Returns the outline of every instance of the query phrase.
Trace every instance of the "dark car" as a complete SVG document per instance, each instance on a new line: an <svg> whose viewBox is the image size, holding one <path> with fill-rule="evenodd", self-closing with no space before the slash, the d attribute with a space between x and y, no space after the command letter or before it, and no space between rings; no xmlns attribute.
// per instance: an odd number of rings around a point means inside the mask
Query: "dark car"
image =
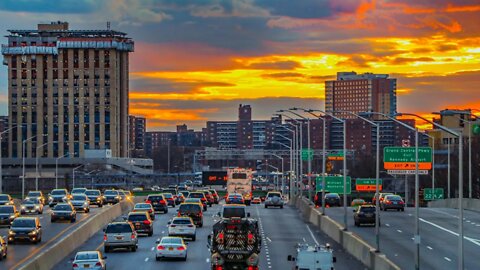
<svg viewBox="0 0 480 270"><path fill-rule="evenodd" d="M127 221L133 225L137 233L141 233L146 234L149 236L153 236L153 222L148 212L130 212L127 217Z"/></svg>
<svg viewBox="0 0 480 270"><path fill-rule="evenodd" d="M232 193L234 194L229 194L226 199L226 203L229 204L244 204L244 200L242 195L238 193Z"/></svg>
<svg viewBox="0 0 480 270"><path fill-rule="evenodd" d="M216 190L212 189L209 190L212 195L214 199L214 203L217 204L219 203L220 199L218 194Z"/></svg>
<svg viewBox="0 0 480 270"><path fill-rule="evenodd" d="M85 194L90 202L90 205L96 205L99 207L103 207L104 202L104 198L101 193L100 190L87 190L85 193Z"/></svg>
<svg viewBox="0 0 480 270"><path fill-rule="evenodd" d="M18 210L16 209L15 205L1 205L0 208L0 225L5 225L10 226L13 221L20 216L20 214Z"/></svg>
<svg viewBox="0 0 480 270"><path fill-rule="evenodd" d="M205 211L206 211L207 205L207 199L204 193L202 192L190 192L188 198L197 198L201 200L201 201L204 206Z"/></svg>
<svg viewBox="0 0 480 270"><path fill-rule="evenodd" d="M30 242L37 243L41 242L42 238L42 231L40 221L38 217L19 217L13 221L10 229L8 233L8 243L11 244L18 240L26 240Z"/></svg>
<svg viewBox="0 0 480 270"><path fill-rule="evenodd" d="M398 195L388 195L384 197L380 204L380 209L384 211L391 209L393 209L399 211L404 211L405 204L402 198Z"/></svg>
<svg viewBox="0 0 480 270"><path fill-rule="evenodd" d="M145 201L146 203L150 203L155 211L160 211L166 214L167 212L168 214L168 206L166 200L162 194L157 194L153 195L148 195L148 196Z"/></svg>
<svg viewBox="0 0 480 270"><path fill-rule="evenodd" d="M49 206L52 207L59 203L62 203L67 201L70 197L70 196L67 190L65 189L53 189L49 195L49 198L48 203L49 201Z"/></svg>
<svg viewBox="0 0 480 270"><path fill-rule="evenodd" d="M183 216L187 216L191 218L196 226L203 227L203 214L202 207L197 203L184 203L179 206L179 207L177 215L179 217Z"/></svg>
<svg viewBox="0 0 480 270"><path fill-rule="evenodd" d="M42 191L29 191L25 199L25 200L36 199L40 199L41 204L45 205L47 200L46 199Z"/></svg>
<svg viewBox="0 0 480 270"><path fill-rule="evenodd" d="M105 203L108 204L108 203L115 204L120 202L121 201L121 197L119 193L119 191L115 190L106 190L104 193Z"/></svg>
<svg viewBox="0 0 480 270"><path fill-rule="evenodd" d="M52 223L58 220L69 220L73 224L76 220L76 211L73 206L69 203L58 203L53 209L51 215L51 221Z"/></svg>
<svg viewBox="0 0 480 270"><path fill-rule="evenodd" d="M355 226L360 226L363 224L375 224L375 220L376 212L375 206L371 205L362 205L357 208L357 210L353 210L354 214L354 220Z"/></svg>
<svg viewBox="0 0 480 270"><path fill-rule="evenodd" d="M7 243L3 237L1 235L0 237L0 261L6 258L8 254L8 248Z"/></svg>
<svg viewBox="0 0 480 270"><path fill-rule="evenodd" d="M14 202L11 196L7 194L0 194L0 205L14 205Z"/></svg>
<svg viewBox="0 0 480 270"><path fill-rule="evenodd" d="M39 214L43 214L43 205L38 197L30 197L29 199L25 199L22 203L20 213L21 211L21 215L23 215L31 213Z"/></svg>
<svg viewBox="0 0 480 270"><path fill-rule="evenodd" d="M325 205L327 205L331 207L334 206L341 206L341 200L339 194L335 193L329 193L325 195Z"/></svg>
<svg viewBox="0 0 480 270"><path fill-rule="evenodd" d="M175 197L175 204L178 205L184 202L185 198L185 197L182 193L178 193Z"/></svg>
<svg viewBox="0 0 480 270"><path fill-rule="evenodd" d="M214 203L214 198L210 191L206 190L202 190L198 192L202 192L204 193L207 200L207 205L211 207Z"/></svg>
<svg viewBox="0 0 480 270"><path fill-rule="evenodd" d="M162 191L162 194L165 198L167 202L167 205L170 206L175 207L176 205L175 206L175 201L174 196L170 193L163 193Z"/></svg>

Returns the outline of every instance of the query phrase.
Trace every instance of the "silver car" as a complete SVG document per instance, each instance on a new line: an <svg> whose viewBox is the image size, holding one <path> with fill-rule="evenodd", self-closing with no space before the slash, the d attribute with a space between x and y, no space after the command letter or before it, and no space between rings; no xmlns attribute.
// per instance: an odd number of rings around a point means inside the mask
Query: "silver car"
<svg viewBox="0 0 480 270"><path fill-rule="evenodd" d="M282 198L282 194L279 192L268 192L266 199L264 203L265 208L272 207L278 207L283 208L284 204L284 202Z"/></svg>
<svg viewBox="0 0 480 270"><path fill-rule="evenodd" d="M90 202L88 198L85 194L74 194L70 202L74 206L75 210L84 211L85 213L89 213L90 211Z"/></svg>
<svg viewBox="0 0 480 270"><path fill-rule="evenodd" d="M106 262L105 260L107 257L102 256L101 252L97 251L82 251L77 253L74 259L72 264L73 270L81 270L85 269L94 270L106 270Z"/></svg>
<svg viewBox="0 0 480 270"><path fill-rule="evenodd" d="M134 252L138 249L138 237L136 232L134 228L130 223L126 222L113 222L108 224L104 232L104 252L107 253L111 250L117 248L125 248L129 249Z"/></svg>

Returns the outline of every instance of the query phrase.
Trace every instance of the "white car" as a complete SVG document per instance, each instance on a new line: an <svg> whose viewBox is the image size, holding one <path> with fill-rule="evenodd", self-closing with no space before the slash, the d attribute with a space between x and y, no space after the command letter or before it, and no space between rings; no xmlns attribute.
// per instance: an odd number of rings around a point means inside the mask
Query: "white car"
<svg viewBox="0 0 480 270"><path fill-rule="evenodd" d="M161 241L157 241L156 252L156 260L159 261L164 258L179 258L186 261L187 257L187 246L181 237L162 237Z"/></svg>
<svg viewBox="0 0 480 270"><path fill-rule="evenodd" d="M106 262L105 260L107 257L102 256L101 252L97 251L82 251L77 253L72 264L73 270L87 269L100 270L106 270Z"/></svg>
<svg viewBox="0 0 480 270"><path fill-rule="evenodd" d="M84 211L85 213L89 213L90 211L90 202L88 198L85 194L81 194L77 193L76 195L75 193L70 201L73 206L74 206L75 210L80 211Z"/></svg>
<svg viewBox="0 0 480 270"><path fill-rule="evenodd" d="M193 220L189 217L174 217L172 221L168 223L168 232L169 236L177 236L185 238L188 238L195 242L196 238L196 227L193 222Z"/></svg>

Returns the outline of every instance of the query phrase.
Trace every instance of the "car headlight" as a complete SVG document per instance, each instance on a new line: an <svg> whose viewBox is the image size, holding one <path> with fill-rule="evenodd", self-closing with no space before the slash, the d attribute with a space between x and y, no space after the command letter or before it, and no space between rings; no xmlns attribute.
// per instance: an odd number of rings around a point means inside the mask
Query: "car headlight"
<svg viewBox="0 0 480 270"><path fill-rule="evenodd" d="M12 236L16 234L14 231L10 230L8 233L9 235L13 235Z"/></svg>
<svg viewBox="0 0 480 270"><path fill-rule="evenodd" d="M40 209L40 207L41 206L37 205L36 204L35 209Z"/></svg>
<svg viewBox="0 0 480 270"><path fill-rule="evenodd" d="M53 198L52 197L48 197L49 202L50 201L53 201Z"/></svg>
<svg viewBox="0 0 480 270"><path fill-rule="evenodd" d="M36 231L33 231L28 234L30 235L36 235L37 234Z"/></svg>
<svg viewBox="0 0 480 270"><path fill-rule="evenodd" d="M212 256L212 263L215 265L222 265L224 264L224 260L222 256L218 253L214 253Z"/></svg>
<svg viewBox="0 0 480 270"><path fill-rule="evenodd" d="M17 217L15 215L11 215L10 218L11 219L15 219Z"/></svg>
<svg viewBox="0 0 480 270"><path fill-rule="evenodd" d="M24 210L27 208L25 206L21 206L21 209Z"/></svg>
<svg viewBox="0 0 480 270"><path fill-rule="evenodd" d="M64 195L63 200L67 200L67 196L65 196Z"/></svg>

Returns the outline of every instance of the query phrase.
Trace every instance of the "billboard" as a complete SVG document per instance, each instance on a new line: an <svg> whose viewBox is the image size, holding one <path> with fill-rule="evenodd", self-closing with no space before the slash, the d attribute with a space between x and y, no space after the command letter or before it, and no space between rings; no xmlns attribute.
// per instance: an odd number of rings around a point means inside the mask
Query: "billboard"
<svg viewBox="0 0 480 270"><path fill-rule="evenodd" d="M205 171L203 172L202 173L202 185L226 185L228 177L227 176L227 171Z"/></svg>

